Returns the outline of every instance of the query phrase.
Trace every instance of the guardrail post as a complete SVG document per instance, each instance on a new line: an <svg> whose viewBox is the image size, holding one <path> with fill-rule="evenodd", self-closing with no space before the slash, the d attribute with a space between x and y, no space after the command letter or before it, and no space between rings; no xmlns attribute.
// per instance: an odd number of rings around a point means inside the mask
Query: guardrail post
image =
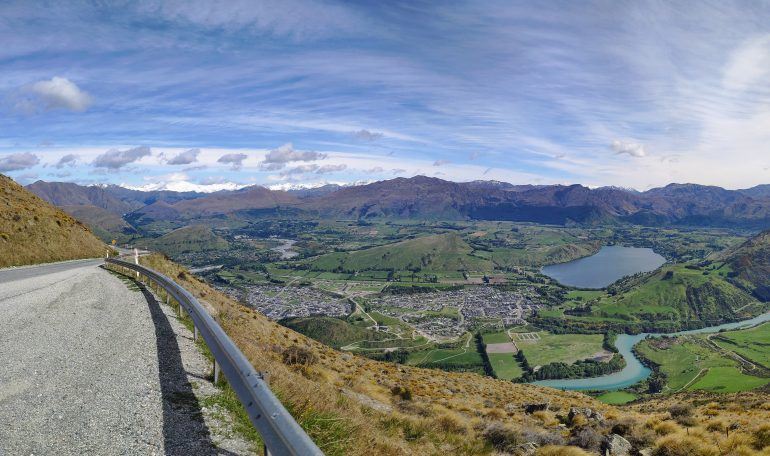
<svg viewBox="0 0 770 456"><path fill-rule="evenodd" d="M198 338L198 330L197 326L193 325L194 327L194 341L197 342Z"/></svg>
<svg viewBox="0 0 770 456"><path fill-rule="evenodd" d="M216 386L219 382L219 379L221 371L221 370L218 363L215 358L214 363L214 383Z"/></svg>

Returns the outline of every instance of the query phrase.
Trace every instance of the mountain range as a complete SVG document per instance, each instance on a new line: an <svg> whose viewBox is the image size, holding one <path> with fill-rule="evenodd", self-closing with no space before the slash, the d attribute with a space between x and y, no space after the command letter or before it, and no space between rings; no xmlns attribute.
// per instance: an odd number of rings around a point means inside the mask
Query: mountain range
<svg viewBox="0 0 770 456"><path fill-rule="evenodd" d="M28 186L28 190L73 214L77 214L93 228L125 235L154 222L168 222L177 227L205 219L226 217L247 218L257 216L261 213L279 211L288 216L302 218L328 218L358 220L398 219L453 220L503 220L567 225L571 224L628 223L652 226L705 226L762 229L770 226L770 186L763 185L743 190L729 190L719 187L694 184L671 184L641 192L615 187L590 188L582 185L517 185L494 181L453 182L431 177L418 176L410 178L400 178L353 186L326 186L315 189L289 190L272 190L259 186L251 186L237 190L212 193L132 190L117 186L82 186L72 183L38 181ZM122 224L108 214L120 217L126 224Z"/></svg>

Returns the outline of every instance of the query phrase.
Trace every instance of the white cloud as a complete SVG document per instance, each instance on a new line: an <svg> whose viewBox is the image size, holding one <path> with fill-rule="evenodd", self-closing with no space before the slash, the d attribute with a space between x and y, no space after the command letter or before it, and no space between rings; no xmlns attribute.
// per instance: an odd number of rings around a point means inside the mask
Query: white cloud
<svg viewBox="0 0 770 456"><path fill-rule="evenodd" d="M79 158L77 154L68 154L61 157L58 162L54 166L55 168L60 169L66 166L72 167L76 165Z"/></svg>
<svg viewBox="0 0 770 456"><path fill-rule="evenodd" d="M282 169L287 163L301 161L313 161L326 158L326 154L313 151L305 151L295 150L292 143L287 143L279 147L268 152L259 166L264 170L272 171Z"/></svg>
<svg viewBox="0 0 770 456"><path fill-rule="evenodd" d="M304 165L300 165L286 170L281 173L281 176L287 176L299 174L313 173L316 174L327 174L342 171L346 169L348 165L340 164L335 165L331 164L321 166L317 164L306 164Z"/></svg>
<svg viewBox="0 0 770 456"><path fill-rule="evenodd" d="M230 164L233 170L239 170L242 166L243 162L248 156L243 153L229 153L231 154L226 154L220 157L217 162L225 164Z"/></svg>
<svg viewBox="0 0 770 456"><path fill-rule="evenodd" d="M121 168L124 166L137 161L147 156L151 156L151 149L146 146L141 146L125 150L111 149L104 153L96 157L92 163L95 167L116 170Z"/></svg>
<svg viewBox="0 0 770 456"><path fill-rule="evenodd" d="M76 84L65 78L61 77L54 77L49 80L39 81L27 87L26 92L30 93L34 98L33 103L41 105L45 109L65 109L77 112L85 111L92 103L92 97L87 93L79 88Z"/></svg>
<svg viewBox="0 0 770 456"><path fill-rule="evenodd" d="M638 143L619 141L621 140L614 140L611 145L612 150L616 153L616 155L622 154L626 154L633 157L644 157L647 155L645 150L644 145Z"/></svg>
<svg viewBox="0 0 770 456"><path fill-rule="evenodd" d="M197 148L193 148L182 152L172 158L168 160L167 164L172 165L186 165L194 163L197 161L197 158L201 151Z"/></svg>
<svg viewBox="0 0 770 456"><path fill-rule="evenodd" d="M433 162L433 166L437 166L435 167L446 165L451 163L449 160L441 159Z"/></svg>
<svg viewBox="0 0 770 456"><path fill-rule="evenodd" d="M30 153L16 153L0 157L0 172L4 172L17 171L33 167L41 161L37 155Z"/></svg>
<svg viewBox="0 0 770 456"><path fill-rule="evenodd" d="M380 139L384 136L382 132L373 132L366 129L361 129L361 130L354 132L354 136L359 139L369 141L374 141Z"/></svg>

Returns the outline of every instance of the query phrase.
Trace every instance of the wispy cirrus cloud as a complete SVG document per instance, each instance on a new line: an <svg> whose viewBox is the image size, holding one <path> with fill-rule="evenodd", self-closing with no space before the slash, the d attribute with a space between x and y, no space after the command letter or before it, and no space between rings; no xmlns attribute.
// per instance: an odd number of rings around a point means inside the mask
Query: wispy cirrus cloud
<svg viewBox="0 0 770 456"><path fill-rule="evenodd" d="M0 4L3 74L0 96L7 108L28 102L34 117L10 110L0 123L0 155L40 149L41 140L55 140L56 146L35 153L52 166L65 151L82 157L71 169L74 179L86 180L95 155L79 149L84 146L123 150L137 141L176 148L173 155L199 147L194 178L225 173L231 181L263 180L284 170L307 164L348 164L338 177L351 181L393 174L436 173L431 163L450 160L439 169L448 178L514 178L552 182L644 186L682 180L740 187L764 182L770 117L770 42L770 5L759 2L708 3L687 11L686 21L679 3L644 1L607 6L605 2L541 2L536 5L496 1L390 4L303 0L284 2L168 2L145 0L120 8L109 3L59 2L38 9L26 2L12 0ZM293 153L320 151L304 160L266 159L275 145L291 140ZM168 175L174 165L149 155L131 163L146 172ZM220 156L244 153L252 158L218 165ZM99 177L114 182L116 172ZM730 167L719 166L730 153ZM17 97L21 86L30 90Z"/></svg>

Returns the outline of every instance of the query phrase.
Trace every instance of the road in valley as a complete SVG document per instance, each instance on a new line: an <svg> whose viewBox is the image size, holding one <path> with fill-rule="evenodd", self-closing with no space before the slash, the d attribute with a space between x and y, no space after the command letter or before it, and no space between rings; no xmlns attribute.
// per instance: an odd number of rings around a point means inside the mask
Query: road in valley
<svg viewBox="0 0 770 456"><path fill-rule="evenodd" d="M0 270L0 455L151 454L223 454L212 445L181 360L184 343L190 352L197 352L192 342L175 336L170 320L150 293L101 268L102 260L85 260L22 268Z"/></svg>

